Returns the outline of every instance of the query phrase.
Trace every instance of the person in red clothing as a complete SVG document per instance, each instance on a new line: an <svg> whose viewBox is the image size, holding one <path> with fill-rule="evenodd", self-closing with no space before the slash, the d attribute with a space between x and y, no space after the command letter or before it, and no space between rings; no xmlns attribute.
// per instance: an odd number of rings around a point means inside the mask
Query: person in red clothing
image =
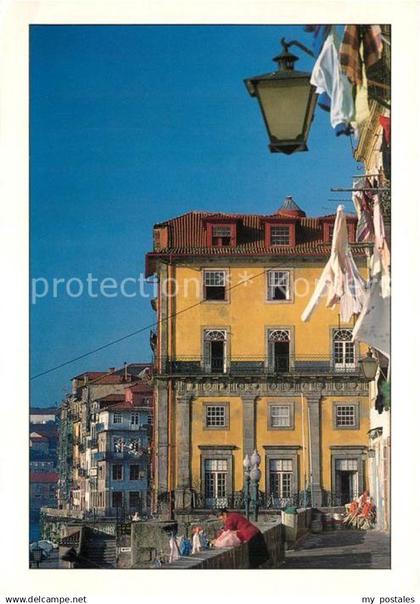
<svg viewBox="0 0 420 604"><path fill-rule="evenodd" d="M248 543L249 557L250 568L258 568L267 561L269 557L264 538L260 530L243 515L236 512L230 512L225 507L214 512L224 524L224 530L236 531L236 535L242 543Z"/></svg>
<svg viewBox="0 0 420 604"><path fill-rule="evenodd" d="M219 519L224 522L224 530L231 530L237 532L237 536L241 542L247 542L260 533L259 529L244 516L242 514L235 512L230 512L225 508L216 511Z"/></svg>

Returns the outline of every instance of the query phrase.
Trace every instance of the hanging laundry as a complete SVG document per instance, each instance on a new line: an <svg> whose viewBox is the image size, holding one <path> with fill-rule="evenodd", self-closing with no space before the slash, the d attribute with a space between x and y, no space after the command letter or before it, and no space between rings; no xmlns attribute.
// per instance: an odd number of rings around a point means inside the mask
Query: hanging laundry
<svg viewBox="0 0 420 604"><path fill-rule="evenodd" d="M366 242L373 241L374 237L373 210L373 193L364 189L372 188L373 184L369 179L364 176L355 182L353 188L360 190L353 191L352 196L353 203L358 217L358 223L356 229L356 242Z"/></svg>
<svg viewBox="0 0 420 604"><path fill-rule="evenodd" d="M353 85L362 85L363 81L362 68L362 61L360 51L361 42L363 42L363 57L364 65L366 70L380 59L382 55L383 45L380 25L346 25L342 42L339 53L339 58L342 70Z"/></svg>
<svg viewBox="0 0 420 604"><path fill-rule="evenodd" d="M362 83L356 87L355 104L355 120L357 129L359 130L364 122L368 119L370 115L370 111L368 101L368 86L365 67L362 64ZM361 47L363 55L363 41Z"/></svg>
<svg viewBox="0 0 420 604"><path fill-rule="evenodd" d="M351 124L345 123L344 122L339 124L334 128L336 136L346 135L347 136L354 134L354 129Z"/></svg>
<svg viewBox="0 0 420 604"><path fill-rule="evenodd" d="M332 27L331 25L314 25L313 24L304 26L304 31L308 33L312 33L313 37L311 46L315 59L318 57L322 49L326 39L330 32ZM318 100L318 106L325 111L330 112L331 105L329 96L325 93L319 95Z"/></svg>
<svg viewBox="0 0 420 604"><path fill-rule="evenodd" d="M319 55L326 39L331 30L332 25L316 25L313 24L309 25L305 25L304 28L305 32L313 34L312 45L312 50L314 54L315 58Z"/></svg>
<svg viewBox="0 0 420 604"><path fill-rule="evenodd" d="M390 252L386 238L385 229L379 197L376 193L374 197L374 203L373 216L375 240L375 245L374 249L378 252L381 260L381 271L388 273L391 261L390 256ZM380 271L376 271L372 274L375 274Z"/></svg>
<svg viewBox="0 0 420 604"><path fill-rule="evenodd" d="M382 296L382 288L380 276L377 276L372 279L366 301L353 329L353 341L360 341L365 343L379 351L389 359L390 357L390 304L391 298L389 295L385 297Z"/></svg>
<svg viewBox="0 0 420 604"><path fill-rule="evenodd" d="M391 145L390 147L391 139L391 128L390 117L380 116L379 121L383 129L382 143L381 147L382 159L382 164L385 177L389 180L391 177Z"/></svg>
<svg viewBox="0 0 420 604"><path fill-rule="evenodd" d="M352 87L345 75L341 72L338 55L338 51L340 40L334 27L325 42L321 52L314 66L311 77L311 84L315 86L317 94L327 93L331 101L330 116L331 124L333 128L344 123L347 124L354 118L354 105L352 93Z"/></svg>
<svg viewBox="0 0 420 604"><path fill-rule="evenodd" d="M384 223L378 194L374 194L373 207L374 242L373 253L370 262L370 268L371 280L367 298L353 330L353 341L361 341L378 350L390 359L390 309L391 293L390 270L390 251L386 240Z"/></svg>
<svg viewBox="0 0 420 604"><path fill-rule="evenodd" d="M380 126L381 125L382 126L385 138L387 144L390 144L391 132L391 122L390 117L388 117L383 115L379 117Z"/></svg>
<svg viewBox="0 0 420 604"><path fill-rule="evenodd" d="M372 276L380 279L381 285L381 296L385 298L390 296L391 290L390 266L391 262L390 251L386 240L385 231L379 196L375 194L373 211L374 237L375 235L373 254L371 260L370 272Z"/></svg>
<svg viewBox="0 0 420 604"><path fill-rule="evenodd" d="M331 251L331 255L322 273L314 292L301 317L304 322L308 321L323 295L327 294L326 306L330 307L340 302L340 315L343 322L348 322L354 314L360 313L366 299L366 282L360 274L353 259L348 242L346 218L343 205L338 205L334 227Z"/></svg>

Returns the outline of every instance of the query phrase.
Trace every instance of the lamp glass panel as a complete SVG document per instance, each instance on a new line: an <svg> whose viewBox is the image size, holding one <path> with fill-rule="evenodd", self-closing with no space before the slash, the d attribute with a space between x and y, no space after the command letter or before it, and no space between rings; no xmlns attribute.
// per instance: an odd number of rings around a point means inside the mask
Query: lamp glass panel
<svg viewBox="0 0 420 604"><path fill-rule="evenodd" d="M366 378L372 380L375 378L378 366L378 364L377 360L372 357L367 357L363 359L362 360L362 367Z"/></svg>
<svg viewBox="0 0 420 604"><path fill-rule="evenodd" d="M311 87L308 80L296 80L294 81L267 81L259 83L258 88L260 99L271 136L281 141L294 140L303 134L305 127L305 120Z"/></svg>

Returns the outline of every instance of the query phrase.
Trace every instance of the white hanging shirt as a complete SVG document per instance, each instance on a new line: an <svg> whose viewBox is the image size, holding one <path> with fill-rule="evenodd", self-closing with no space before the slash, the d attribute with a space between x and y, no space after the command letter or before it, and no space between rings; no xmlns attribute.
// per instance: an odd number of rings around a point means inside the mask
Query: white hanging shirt
<svg viewBox="0 0 420 604"><path fill-rule="evenodd" d="M360 274L353 259L348 243L346 218L343 205L339 205L337 210L330 257L323 271L313 294L301 316L302 321L307 322L323 295L327 294L326 306L331 307L340 302L340 315L343 322L348 322L354 314L360 313L367 296L366 287L366 282Z"/></svg>
<svg viewBox="0 0 420 604"><path fill-rule="evenodd" d="M353 120L355 111L352 90L352 85L345 74L341 70L338 53L340 42L334 28L326 40L319 56L313 68L310 83L316 87L316 94L326 93L331 99L330 121L333 128L344 122L348 123Z"/></svg>
<svg viewBox="0 0 420 604"><path fill-rule="evenodd" d="M381 279L378 277L374 277L371 282L368 296L361 313L354 327L352 341L361 341L378 350L389 359L390 357L390 307L391 299L389 295L383 297L382 292Z"/></svg>
<svg viewBox="0 0 420 604"><path fill-rule="evenodd" d="M370 264L370 270L372 278L369 284L369 292L361 313L354 327L352 341L361 341L378 350L389 359L390 355L390 312L391 296L390 273L390 253L385 236L385 229L379 199L377 194L374 199L373 218L375 238L373 252Z"/></svg>

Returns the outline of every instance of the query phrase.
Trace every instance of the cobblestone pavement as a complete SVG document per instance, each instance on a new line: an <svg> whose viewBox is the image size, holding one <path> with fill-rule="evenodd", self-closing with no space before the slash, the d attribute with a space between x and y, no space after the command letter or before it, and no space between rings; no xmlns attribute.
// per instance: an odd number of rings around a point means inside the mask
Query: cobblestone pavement
<svg viewBox="0 0 420 604"><path fill-rule="evenodd" d="M348 529L325 532L318 534L310 534L293 549L286 552L286 560L284 568L289 569L301 569L305 568L314 569L387 569L391 568L390 545L390 538L389 534L376 530L362 531Z"/></svg>

